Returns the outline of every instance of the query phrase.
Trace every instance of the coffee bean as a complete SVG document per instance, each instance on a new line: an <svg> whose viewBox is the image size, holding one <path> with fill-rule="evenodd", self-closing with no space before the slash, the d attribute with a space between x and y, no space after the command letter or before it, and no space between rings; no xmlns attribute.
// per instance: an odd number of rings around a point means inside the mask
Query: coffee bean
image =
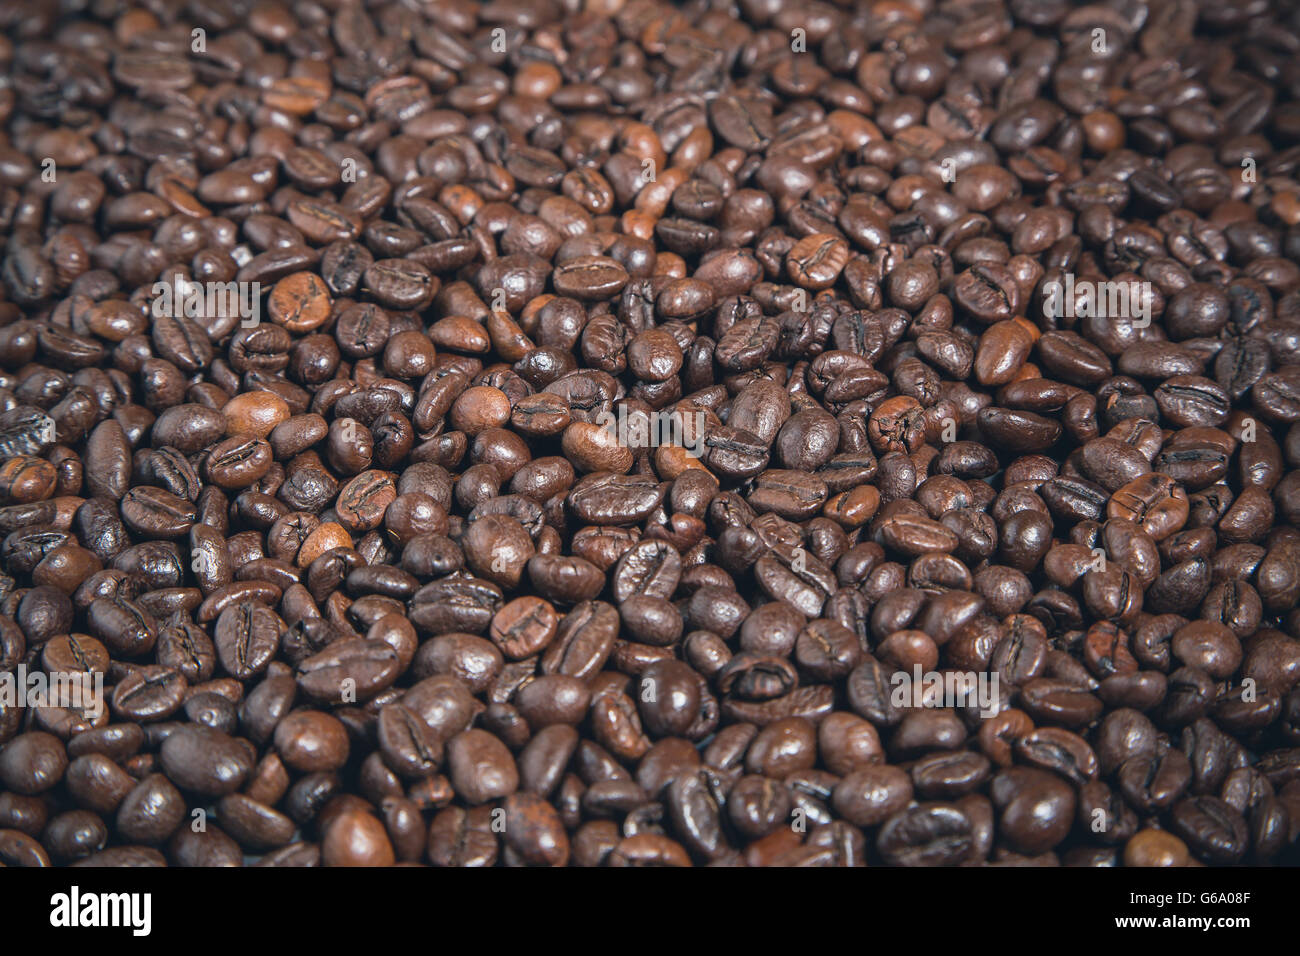
<svg viewBox="0 0 1300 956"><path fill-rule="evenodd" d="M249 751L239 745L238 741L224 733L203 726L185 726L168 736L161 747L160 756L163 769L170 779L184 790L209 796L218 796L238 790L253 770Z"/></svg>
<svg viewBox="0 0 1300 956"><path fill-rule="evenodd" d="M26 26L46 43L11 56L10 137L0 155L3 308L0 352L0 671L50 677L48 707L0 700L0 863L7 865L1096 865L1291 864L1300 683L1300 367L1296 111L1277 89L1295 29L1286 17L1232 3L1192 16L1178 3L1142 11L995 0L970 17L890 18L887 45L841 9L634 7L565 22L554 10L251 6L244 24L203 7L166 20L167 32L205 28L212 56L191 62L132 4L37 12ZM105 681L99 709L54 681L69 675ZM812 56L780 56L778 33L804 28ZM1102 90L1084 59L1128 57ZM508 35L509 56L478 36L484 17ZM209 804L206 829L185 826L194 801ZM895 694L918 671L937 685Z"/></svg>

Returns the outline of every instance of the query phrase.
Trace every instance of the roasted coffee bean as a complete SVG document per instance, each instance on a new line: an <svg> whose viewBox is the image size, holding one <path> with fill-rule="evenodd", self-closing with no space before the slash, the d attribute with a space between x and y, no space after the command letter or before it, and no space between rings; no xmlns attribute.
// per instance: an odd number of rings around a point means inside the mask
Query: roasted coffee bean
<svg viewBox="0 0 1300 956"><path fill-rule="evenodd" d="M880 829L877 839L877 849L888 864L903 866L951 866L960 863L971 851L973 838L971 820L954 805L943 803L922 803L912 808L903 810L888 818Z"/></svg>
<svg viewBox="0 0 1300 956"><path fill-rule="evenodd" d="M368 700L388 687L394 682L401 668L397 650L383 639L344 638L330 643L325 649L302 660L297 666L297 679L300 690L313 701L343 703L352 700Z"/></svg>
<svg viewBox="0 0 1300 956"><path fill-rule="evenodd" d="M183 790L207 796L218 796L238 790L252 771L250 752L227 734L202 726L184 726L168 736L160 750L162 768L169 778Z"/></svg>
<svg viewBox="0 0 1300 956"><path fill-rule="evenodd" d="M143 723L168 719L179 710L184 702L189 683L178 673L160 665L151 665L133 670L115 686L111 700L112 709L118 717Z"/></svg>
<svg viewBox="0 0 1300 956"><path fill-rule="evenodd" d="M1269 5L990 3L932 16L760 3L522 8L466 4L171 4L167 16L137 3L37 5L3 42L0 306L0 672L49 677L48 701L0 701L0 863L24 865L1224 865L1293 863L1300 770L1300 276L1293 20ZM798 27L813 47L783 56L781 35ZM180 42L201 27L209 46L191 61ZM206 830L186 826L191 803L210 814Z"/></svg>
<svg viewBox="0 0 1300 956"><path fill-rule="evenodd" d="M270 609L258 604L246 602L227 607L216 620L214 631L214 642L219 663L235 679L245 680L263 672L269 664L279 646L282 623Z"/></svg>

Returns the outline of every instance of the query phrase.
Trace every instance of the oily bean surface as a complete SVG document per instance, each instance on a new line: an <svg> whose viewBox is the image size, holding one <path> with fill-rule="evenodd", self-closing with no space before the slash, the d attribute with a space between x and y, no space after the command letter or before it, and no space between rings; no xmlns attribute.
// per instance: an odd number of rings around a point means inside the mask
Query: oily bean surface
<svg viewBox="0 0 1300 956"><path fill-rule="evenodd" d="M1295 4L1262 2L759 3L119 2L8 4L0 49L0 865L659 866L1297 865L1300 859L1300 154ZM46 678L19 701L2 693L21 674Z"/></svg>

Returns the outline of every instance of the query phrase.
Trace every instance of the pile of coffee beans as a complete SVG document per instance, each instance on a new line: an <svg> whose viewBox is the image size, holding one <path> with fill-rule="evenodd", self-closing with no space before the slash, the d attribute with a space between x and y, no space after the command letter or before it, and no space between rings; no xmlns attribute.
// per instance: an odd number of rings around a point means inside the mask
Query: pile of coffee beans
<svg viewBox="0 0 1300 956"><path fill-rule="evenodd" d="M0 0L0 862L4 865L1223 865L1297 862L1300 795L1300 12L1284 0L686 0Z"/></svg>

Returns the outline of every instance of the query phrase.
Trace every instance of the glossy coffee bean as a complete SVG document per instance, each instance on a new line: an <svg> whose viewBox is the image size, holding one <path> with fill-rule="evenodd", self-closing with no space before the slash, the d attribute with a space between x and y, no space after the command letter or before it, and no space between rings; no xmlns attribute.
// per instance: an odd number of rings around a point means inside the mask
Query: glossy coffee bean
<svg viewBox="0 0 1300 956"><path fill-rule="evenodd" d="M47 677L51 700L0 700L0 863L7 865L1283 865L1294 863L1300 700L1300 292L1293 18L1268 3L1104 5L992 1L968 12L758 3L521 8L472 0L459 4L179 4L165 16L132 3L36 5L6 46L0 185L0 673ZM210 47L189 58L177 40L199 29Z"/></svg>

